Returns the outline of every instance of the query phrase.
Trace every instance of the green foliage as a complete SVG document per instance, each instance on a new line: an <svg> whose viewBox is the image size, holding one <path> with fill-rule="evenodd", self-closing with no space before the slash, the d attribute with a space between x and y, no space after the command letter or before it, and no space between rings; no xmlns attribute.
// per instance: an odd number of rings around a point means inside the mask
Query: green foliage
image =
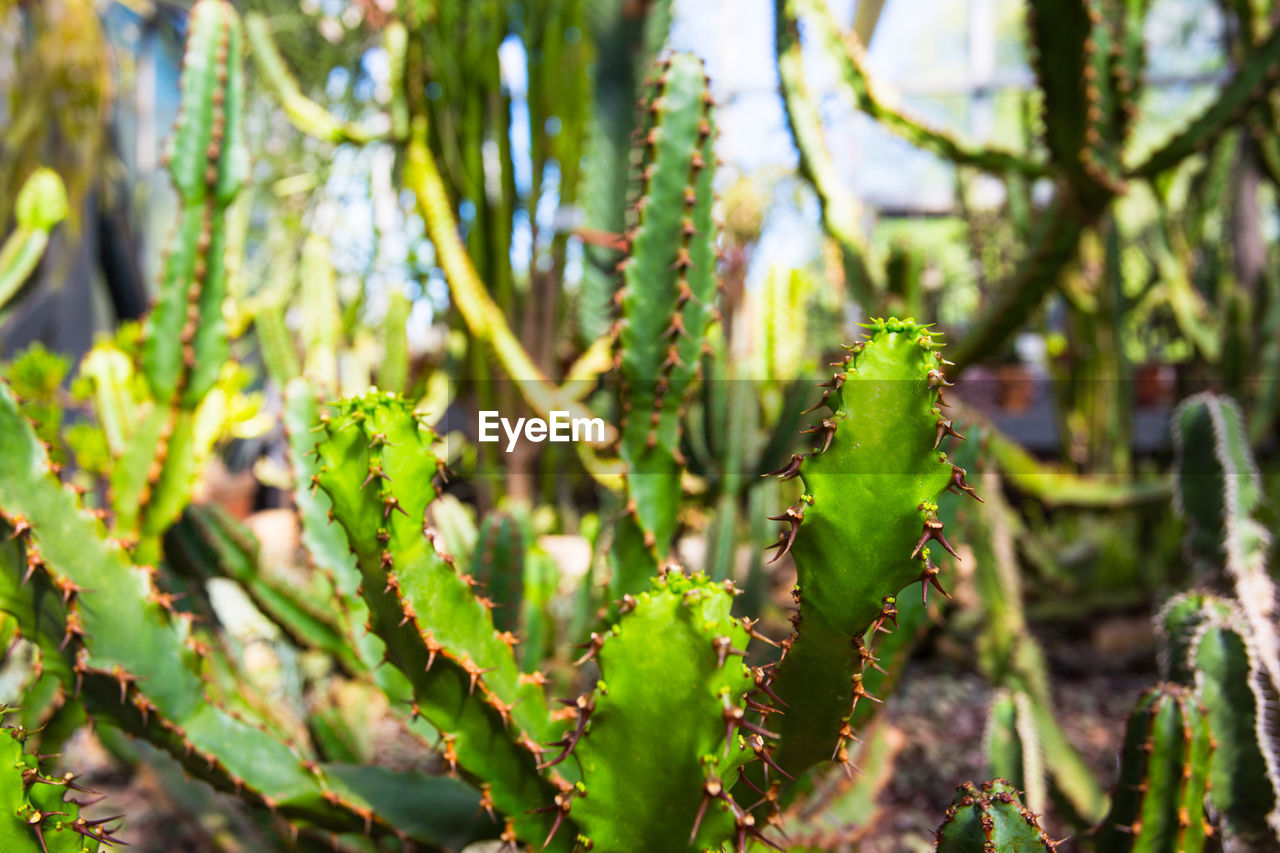
<svg viewBox="0 0 1280 853"><path fill-rule="evenodd" d="M0 320L4 315L4 309L17 293L40 261L48 242L50 231L68 215L68 203L64 186L56 173L42 167L31 174L23 185L16 200L17 227L0 248Z"/></svg>

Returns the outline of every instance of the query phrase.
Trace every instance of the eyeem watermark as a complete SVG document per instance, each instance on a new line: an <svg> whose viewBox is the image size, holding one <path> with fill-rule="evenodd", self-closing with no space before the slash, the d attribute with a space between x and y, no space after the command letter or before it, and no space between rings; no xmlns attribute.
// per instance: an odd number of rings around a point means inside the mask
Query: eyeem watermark
<svg viewBox="0 0 1280 853"><path fill-rule="evenodd" d="M535 443L547 441L559 443L572 442L604 442L606 433L606 424L602 418L572 418L568 411L550 411L550 421L542 418L518 418L513 422L495 410L483 410L478 412L478 441L488 443L495 443L501 440L500 429L506 438L505 452L511 453L522 436L525 440Z"/></svg>

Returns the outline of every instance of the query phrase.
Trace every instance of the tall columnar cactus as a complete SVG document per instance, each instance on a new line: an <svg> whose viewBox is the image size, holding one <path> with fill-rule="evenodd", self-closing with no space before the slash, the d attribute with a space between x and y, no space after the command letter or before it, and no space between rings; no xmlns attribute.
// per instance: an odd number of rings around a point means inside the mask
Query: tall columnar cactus
<svg viewBox="0 0 1280 853"><path fill-rule="evenodd" d="M540 676L520 673L513 652L517 637L494 626L490 600L472 589L475 579L455 569L453 558L441 548L436 532L424 528L424 510L437 494L437 480L446 469L431 447L436 437L408 403L391 393L373 392L340 402L320 418L316 486L323 489L332 503L332 515L345 530L361 574L361 592L370 613L370 628L384 641L388 660L410 679L416 710L444 733L444 754L451 767L478 781L490 806L509 816L512 836L527 839L551 837L554 817L534 810L567 795L572 785L562 778L547 779L538 770L547 744L557 739L560 728L547 714ZM556 844L566 849L573 834L565 833Z"/></svg>
<svg viewBox="0 0 1280 853"><path fill-rule="evenodd" d="M1162 638L1161 657L1166 676L1192 688L1205 711L1216 747L1210 770L1209 801L1217 815L1219 828L1235 847L1244 850L1269 850L1275 843L1274 831L1267 821L1276 810L1276 788L1261 748L1268 728L1259 711L1267 707L1258 691L1257 659L1237 605L1228 599L1197 592L1176 596L1161 610L1156 627Z"/></svg>
<svg viewBox="0 0 1280 853"><path fill-rule="evenodd" d="M141 361L156 407L136 431L131 448L118 463L111 482L119 535L141 540L140 559L153 562L159 556L153 542L183 510L204 452L197 409L215 383L228 355L227 332L222 310L227 284L226 210L248 178L248 156L242 123L244 91L241 25L232 5L224 0L202 0L192 8L182 78L182 104L168 152L169 169L180 199L180 213L169 245L156 303L146 323Z"/></svg>
<svg viewBox="0 0 1280 853"><path fill-rule="evenodd" d="M1207 393L1187 399L1175 412L1173 424L1176 450L1175 505L1188 522L1186 553L1194 568L1205 580L1232 588L1240 619L1232 620L1248 658L1248 686L1256 711L1253 741L1262 756L1271 793L1271 809L1265 819L1273 835L1280 838L1280 735L1271 721L1280 718L1277 700L1280 690L1280 603L1265 563L1271 535L1254 517L1263 495L1259 475L1250 453L1241 412L1232 399ZM1245 700L1238 683L1234 689L1237 701Z"/></svg>
<svg viewBox="0 0 1280 853"><path fill-rule="evenodd" d="M1130 716L1121 758L1120 778L1113 792L1111 810L1097 832L1098 853L1116 853L1120 851L1162 851L1192 853L1202 850L1210 830L1204 812L1213 744L1208 719L1190 691L1177 685L1161 684L1145 692Z"/></svg>
<svg viewBox="0 0 1280 853"><path fill-rule="evenodd" d="M865 340L851 346L818 406L831 409L811 431L818 439L811 453L795 455L776 475L784 479L802 476L804 487L800 500L776 517L786 525L777 544L778 555L791 552L797 568L795 634L784 642L784 654L776 669L758 675L784 714L770 722L781 735L774 758L792 776L818 761L841 756L852 733L847 722L859 702L873 701L862 684L863 667L875 661L875 635L894 628L899 591L913 583L941 586L934 557L942 550L955 553L945 536L936 501L947 488L976 495L966 481L964 470L951 464L939 445L955 430L942 411L943 359L928 328L909 320L888 319L871 322Z"/></svg>
<svg viewBox="0 0 1280 853"><path fill-rule="evenodd" d="M93 853L123 842L115 836L120 816L91 820L81 815L80 810L84 804L70 796L72 791L85 792L72 773L53 775L41 767L40 758L24 749L28 734L20 727L0 727L0 847L8 853ZM0 706L0 719L11 711Z"/></svg>
<svg viewBox="0 0 1280 853"><path fill-rule="evenodd" d="M1039 826L1038 817L1019 802L1017 789L1004 779L995 779L976 786L969 782L958 787L959 795L947 809L945 820L936 833L936 849L942 853L1051 853L1058 847Z"/></svg>
<svg viewBox="0 0 1280 853"><path fill-rule="evenodd" d="M681 495L680 413L689 389L697 374L708 327L716 312L713 302L717 293L712 181L714 160L711 98L701 61L690 54L676 54L659 63L655 88L645 105L640 172L642 194L634 209L636 220L627 237L629 256L623 263L623 285L614 298L622 310L614 331L621 388L621 419L618 450L626 469L626 514L616 530L613 565L615 594L640 592L667 557L674 538Z"/></svg>

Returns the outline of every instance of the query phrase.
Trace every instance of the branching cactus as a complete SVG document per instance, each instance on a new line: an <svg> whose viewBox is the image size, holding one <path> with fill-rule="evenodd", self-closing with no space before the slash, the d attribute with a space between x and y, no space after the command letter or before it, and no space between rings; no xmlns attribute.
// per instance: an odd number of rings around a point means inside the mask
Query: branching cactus
<svg viewBox="0 0 1280 853"><path fill-rule="evenodd" d="M94 853L124 842L116 837L119 816L91 820L81 815L80 809L87 804L71 796L72 792L91 793L77 783L74 774L52 775L40 766L40 758L25 749L27 734L22 727L0 727L0 847L8 853ZM10 712L0 705L0 719Z"/></svg>
<svg viewBox="0 0 1280 853"><path fill-rule="evenodd" d="M156 539L182 513L210 440L196 413L228 357L227 331L222 309L227 280L226 210L248 177L248 156L242 124L244 93L242 32L237 14L227 0L202 0L192 8L182 79L182 104L168 154L170 172L180 199L180 214L168 248L156 303L146 323L141 361L155 404L154 409L136 430L128 450L116 465L111 482L118 535L139 542L138 559L154 563L159 557Z"/></svg>
<svg viewBox="0 0 1280 853"><path fill-rule="evenodd" d="M1119 780L1113 792L1111 810L1097 832L1098 853L1143 850L1193 853L1203 849L1210 830L1204 812L1213 742L1206 715L1190 691L1177 685L1161 684L1143 694L1129 719L1122 755Z"/></svg>
<svg viewBox="0 0 1280 853"><path fill-rule="evenodd" d="M676 54L659 63L654 90L646 104L640 177L643 191L634 209L636 220L627 237L629 255L622 263L623 285L614 297L622 312L614 330L617 363L622 389L619 452L626 472L626 514L616 530L612 564L615 595L641 592L668 556L675 533L681 494L680 416L687 393L698 372L707 329L716 312L713 303L717 293L712 190L714 130L708 82L700 60L689 54Z"/></svg>
<svg viewBox="0 0 1280 853"><path fill-rule="evenodd" d="M948 488L975 496L961 468L952 465L939 445L956 431L942 411L943 360L929 329L910 320L888 319L871 322L866 340L854 345L829 382L819 406L831 409L812 430L818 440L812 452L796 455L776 474L783 479L802 476L804 487L800 500L776 517L785 524L776 554L792 553L798 571L796 632L784 642L784 654L776 669L757 673L782 715L771 721L780 734L774 758L793 777L818 761L841 757L852 734L848 721L860 702L875 701L863 687L863 668L875 660L875 635L894 628L899 591L915 582L941 588L934 556L944 550L955 554L944 533L936 501Z"/></svg>
<svg viewBox="0 0 1280 853"><path fill-rule="evenodd" d="M967 782L959 787L959 795L947 810L945 820L936 833L937 850L941 853L1051 853L1058 847L1039 826L1038 817L1019 802L1017 789L1003 778L985 782L979 787Z"/></svg>

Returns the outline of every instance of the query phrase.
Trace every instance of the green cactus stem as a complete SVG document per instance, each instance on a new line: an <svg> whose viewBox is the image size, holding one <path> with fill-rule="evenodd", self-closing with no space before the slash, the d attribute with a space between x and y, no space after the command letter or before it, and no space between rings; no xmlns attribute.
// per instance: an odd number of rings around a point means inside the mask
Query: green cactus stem
<svg viewBox="0 0 1280 853"><path fill-rule="evenodd" d="M1280 684L1280 602L1266 564L1271 535L1255 517L1263 495L1261 480L1249 449L1243 415L1231 398L1203 393L1184 401L1174 413L1175 461L1175 507L1187 520L1186 552L1196 571L1206 578L1231 584L1240 618L1240 631L1249 653L1251 676L1248 683L1256 705L1256 745L1263 755L1272 793L1280 792L1280 736L1269 721L1276 718ZM1280 838L1280 802L1275 802L1266 820L1275 836Z"/></svg>
<svg viewBox="0 0 1280 853"><path fill-rule="evenodd" d="M1269 820L1276 810L1276 788L1263 749L1268 733L1261 709L1269 708L1267 693L1261 688L1258 657L1250 641L1242 614L1235 602L1209 593L1193 592L1171 598L1156 619L1156 628L1161 637L1161 666L1166 676L1194 689L1195 695L1204 708L1216 746L1210 772L1209 801L1218 816L1219 826L1231 845L1242 850L1264 850L1274 848L1276 836Z"/></svg>
<svg viewBox="0 0 1280 853"><path fill-rule="evenodd" d="M28 735L21 727L4 726L0 731L0 847L8 853L94 853L124 842L115 836L121 816L93 819L82 816L80 811L84 804L69 796L73 792L93 793L77 784L74 774L54 775L41 767L39 757L25 750L24 745ZM13 711L0 706L0 719Z"/></svg>
<svg viewBox="0 0 1280 853"><path fill-rule="evenodd" d="M799 153L801 169L816 191L822 211L824 228L840 248L852 296L859 305L868 310L874 306L882 283L870 260L870 250L861 228L861 206L842 182L833 157L824 139L820 115L805 80L795 0L775 0L775 57L788 123Z"/></svg>
<svg viewBox="0 0 1280 853"><path fill-rule="evenodd" d="M17 227L0 248L0 320L4 315L4 309L35 269L46 248L51 230L67 216L68 206L66 191L58 175L49 168L36 169L23 185L16 200L16 213Z"/></svg>
<svg viewBox="0 0 1280 853"><path fill-rule="evenodd" d="M774 758L793 777L816 762L840 757L852 733L848 721L860 702L877 701L864 689L863 666L875 660L875 634L892 630L897 616L897 597L904 587L916 583L941 586L935 557L944 550L954 553L938 516L937 499L947 488L976 497L961 468L952 465L939 445L956 431L943 413L944 361L928 328L909 320L872 321L866 339L852 346L830 381L820 405L831 409L811 431L817 439L813 452L796 456L775 474L782 478L802 477L804 488L800 500L775 518L784 523L775 558L790 551L798 569L796 633L784 643L784 654L776 669L758 674L783 716L770 721L781 735Z"/></svg>
<svg viewBox="0 0 1280 853"><path fill-rule="evenodd" d="M494 621L499 630L514 631L518 629L522 610L525 569L525 545L523 531L515 518L508 513L495 513L486 517L480 526L472 563L472 573L494 601Z"/></svg>
<svg viewBox="0 0 1280 853"><path fill-rule="evenodd" d="M1192 694L1186 688L1162 683L1143 694L1130 717L1121 758L1120 778L1113 792L1111 810L1097 832L1098 853L1116 853L1120 851L1162 851L1192 853L1202 850L1210 830L1204 810L1213 744L1208 719Z"/></svg>
<svg viewBox="0 0 1280 853"><path fill-rule="evenodd" d="M998 148L984 148L965 143L946 131L931 126L923 119L894 104L878 88L868 72L864 47L853 32L841 34L827 5L819 0L780 0L775 6L776 14L787 20L788 27L794 31L796 21L804 23L806 30L835 64L844 91L857 107L881 125L913 145L960 166L968 166L995 173L1013 171L1035 178L1047 174L1047 166Z"/></svg>
<svg viewBox="0 0 1280 853"><path fill-rule="evenodd" d="M590 653L600 661L601 677L594 691L574 703L577 724L554 763L572 754L582 768L582 781L561 804L579 825L581 847L606 853L652 851L721 850L730 842L738 852L746 849L749 838L768 842L753 815L735 801L729 790L746 761L771 761L760 739L771 734L747 717L746 693L755 686L743 659L750 635L730 614L734 592L729 584L716 584L700 574L687 578L674 569L654 581L651 590L623 600L621 620L606 634L593 636Z"/></svg>
<svg viewBox="0 0 1280 853"><path fill-rule="evenodd" d="M1006 780L996 779L984 783L979 787L967 782L958 787L959 795L947 809L945 820L936 833L938 853L1051 853L1058 847L1040 828L1037 816L1020 803L1017 790Z"/></svg>
<svg viewBox="0 0 1280 853"><path fill-rule="evenodd" d="M1227 127L1243 120L1251 108L1274 88L1276 81L1276 68L1280 66L1280 27L1275 27L1265 40L1249 48L1238 65L1234 76L1205 110L1180 131L1130 171L1134 176L1153 177L1174 167L1193 154L1206 150Z"/></svg>
<svg viewBox="0 0 1280 853"><path fill-rule="evenodd" d="M659 75L647 104L640 175L645 189L636 207L638 222L628 235L629 256L623 264L623 286L615 296L622 313L614 333L622 396L618 451L626 470L627 512L616 530L612 564L615 596L641 592L670 554L681 497L680 411L700 367L702 352L717 293L712 205L713 194L714 132L710 93L701 60L689 54L676 54L659 63Z"/></svg>
<svg viewBox="0 0 1280 853"><path fill-rule="evenodd" d="M182 103L168 153L169 169L180 200L179 218L168 246L156 302L147 320L140 361L155 404L112 472L112 496L118 535L135 542L137 559L155 563L159 556L158 536L178 517L186 504L210 442L209 420L220 420L219 413L199 410L228 356L227 326L222 313L228 274L227 210L248 177L248 157L242 122L244 95L241 28L234 9L226 0L202 0L192 8L181 82Z"/></svg>
<svg viewBox="0 0 1280 853"><path fill-rule="evenodd" d="M289 71L272 38L269 24L263 15L257 12L246 15L245 27L249 43L257 66L263 78L284 109L290 121L306 135L332 142L348 142L363 144L384 138L385 134L359 124L339 120L314 101L306 97L301 91L297 81Z"/></svg>
<svg viewBox="0 0 1280 853"><path fill-rule="evenodd" d="M344 529L360 570L361 592L369 611L371 630L385 642L387 659L408 678L413 690L415 710L442 732L446 762L482 785L491 807L507 815L516 837L539 841L552 835L553 816L530 812L563 795L570 782L546 780L538 770L545 744L556 739L559 726L548 717L540 677L519 672L513 650L517 638L494 627L489 599L471 589L476 580L455 570L452 557L441 549L436 532L424 528L425 507L437 496L437 483L446 468L430 448L436 435L404 400L391 393L373 392L341 401L319 417L315 486L325 491L332 503L332 515ZM567 849L571 833L561 837L557 847Z"/></svg>
<svg viewBox="0 0 1280 853"><path fill-rule="evenodd" d="M1019 790L1023 791L1027 805L1032 811L1041 812L1045 808L1047 797L1045 756L1031 699L1028 694L1003 688L997 690L990 707L984 738L984 753L987 758L988 771L994 776L1008 780Z"/></svg>
<svg viewBox="0 0 1280 853"><path fill-rule="evenodd" d="M378 782L357 774L333 776L298 744L284 742L261 724L212 700L209 681L210 654L193 633L188 614L175 608L171 594L157 586L155 569L132 565L119 542L109 538L99 515L84 508L78 494L58 480L57 472L6 385L0 383L0 512L0 520L15 533L12 541L22 546L12 562L6 549L4 571L31 587L38 577L58 594L45 598L46 608L13 608L32 617L21 630L66 657L67 690L74 690L94 717L146 740L175 758L190 774L288 818L344 832L392 833L393 825L368 798L366 786ZM426 813L409 833L425 843L436 843L440 829ZM407 776L401 780L402 797L413 797L415 785ZM44 619L50 600L61 607L56 619Z"/></svg>

